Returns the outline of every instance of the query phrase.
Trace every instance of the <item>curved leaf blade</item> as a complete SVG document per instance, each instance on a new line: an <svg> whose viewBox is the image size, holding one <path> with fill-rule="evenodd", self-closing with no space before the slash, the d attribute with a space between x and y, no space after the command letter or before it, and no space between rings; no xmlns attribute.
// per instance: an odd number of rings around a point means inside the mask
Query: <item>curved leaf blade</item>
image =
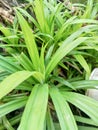
<svg viewBox="0 0 98 130"><path fill-rule="evenodd" d="M83 126L78 126L79 130L98 130L98 128L93 127L89 126L91 127Z"/></svg>
<svg viewBox="0 0 98 130"><path fill-rule="evenodd" d="M52 117L50 111L50 109L48 107L46 118L48 119L46 120L47 126L47 130L55 130L55 129Z"/></svg>
<svg viewBox="0 0 98 130"><path fill-rule="evenodd" d="M63 96L65 99L66 100L67 100L74 105L87 114L96 124L97 126L98 124L98 114L95 113L98 113L98 101L95 100L89 97L85 96L81 94L79 94L72 92L62 92Z"/></svg>
<svg viewBox="0 0 98 130"><path fill-rule="evenodd" d="M55 67L65 55L66 55L72 50L87 39L87 37L82 37L78 38L76 40L72 41L71 41L69 44L67 40L64 41L64 42L56 52L49 63L46 69L46 78L48 76Z"/></svg>
<svg viewBox="0 0 98 130"><path fill-rule="evenodd" d="M15 64L15 63L8 60L7 57L1 56L0 54L0 67L4 70L11 73L13 72L17 72L17 71L21 70L21 67Z"/></svg>
<svg viewBox="0 0 98 130"><path fill-rule="evenodd" d="M74 55L74 56L76 59L84 69L85 70L87 74L86 78L87 80L90 75L90 68L85 59L81 54L76 54L78 55Z"/></svg>
<svg viewBox="0 0 98 130"><path fill-rule="evenodd" d="M64 56L65 56L71 51L83 42L87 40L89 37L78 37L84 32L88 32L94 30L95 30L96 27L98 27L97 25L88 25L90 26L83 27L81 28L66 39L64 41L62 44L55 53L48 64L46 68L46 78L48 78L49 74L52 72L55 67L60 61Z"/></svg>
<svg viewBox="0 0 98 130"><path fill-rule="evenodd" d="M62 95L60 93L57 88L51 88L50 91L50 95L51 97L56 110L60 124L61 128L61 130L78 130L77 127L76 122L75 124L75 120L73 116L69 107L69 106L65 100L64 102L64 99Z"/></svg>
<svg viewBox="0 0 98 130"><path fill-rule="evenodd" d="M38 80L38 81L42 83L43 81L43 75L41 73L37 72L33 71L35 72L25 71L19 71L17 72L12 74L3 80L0 84L0 99L6 95L19 85L24 81L30 77L32 76Z"/></svg>
<svg viewBox="0 0 98 130"><path fill-rule="evenodd" d="M42 84L44 85L38 85L34 86L34 87L31 93L27 103L26 106L25 110L24 111L20 125L18 129L19 130L43 130L44 128L44 124L46 112L48 99L48 85L46 84Z"/></svg>
<svg viewBox="0 0 98 130"><path fill-rule="evenodd" d="M17 99L13 101L11 101L7 103L0 105L0 117L1 117L11 112L24 106L25 105L27 101L27 97L21 99Z"/></svg>
<svg viewBox="0 0 98 130"><path fill-rule="evenodd" d="M31 28L30 28L28 24L21 14L17 11L16 12L18 17L19 23L21 27L24 37L25 41L28 51L29 54L35 68L35 70L39 70L39 56L37 46L35 42L35 38Z"/></svg>

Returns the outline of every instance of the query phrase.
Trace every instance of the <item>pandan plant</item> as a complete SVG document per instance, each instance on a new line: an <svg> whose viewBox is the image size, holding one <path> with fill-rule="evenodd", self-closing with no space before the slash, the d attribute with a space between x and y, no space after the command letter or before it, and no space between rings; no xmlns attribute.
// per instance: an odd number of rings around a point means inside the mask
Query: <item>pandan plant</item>
<svg viewBox="0 0 98 130"><path fill-rule="evenodd" d="M88 130L86 129L97 130L94 126L98 126L98 102L85 95L86 88L94 88L98 83L98 81L89 80L90 75L92 67L94 67L91 62L87 63L87 58L91 59L93 58L93 54L92 50L97 53L96 49L97 45L97 35L98 23L96 20L88 18L88 12L84 17L83 11L81 14L73 12L67 9L64 3L51 0L47 1L48 0L35 0L30 3L30 7L27 7L31 13L30 15L26 9L16 8L16 15L15 20L12 27L5 27L1 25L0 29L2 33L0 37L2 42L0 46L3 48L3 53L0 54L0 121L0 129L16 130L83 130ZM84 10L87 12L88 7ZM94 127L88 127L89 125ZM87 126L83 125L86 124Z"/></svg>

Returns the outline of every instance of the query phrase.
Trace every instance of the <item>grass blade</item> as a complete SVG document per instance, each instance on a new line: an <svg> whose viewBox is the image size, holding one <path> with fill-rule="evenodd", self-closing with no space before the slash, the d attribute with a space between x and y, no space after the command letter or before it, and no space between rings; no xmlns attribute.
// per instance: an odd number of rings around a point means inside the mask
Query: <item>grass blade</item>
<svg viewBox="0 0 98 130"><path fill-rule="evenodd" d="M22 66L25 70L33 71L34 69L33 70L33 65L29 58L22 52L20 55L16 55L14 56L17 60Z"/></svg>
<svg viewBox="0 0 98 130"><path fill-rule="evenodd" d="M13 101L11 101L7 103L0 105L0 117L1 117L11 112L24 106L25 106L25 105L27 101L27 97L25 98L23 98L17 99Z"/></svg>
<svg viewBox="0 0 98 130"><path fill-rule="evenodd" d="M78 126L79 130L98 130L98 128L93 127L89 126L91 127L83 126Z"/></svg>
<svg viewBox="0 0 98 130"><path fill-rule="evenodd" d="M11 73L14 72L21 70L21 67L16 64L15 63L10 61L11 60L6 59L8 58L0 55L0 68L1 68L6 71Z"/></svg>
<svg viewBox="0 0 98 130"><path fill-rule="evenodd" d="M15 43L13 44L17 43L17 38L19 38L15 35L14 30L12 33L10 29L11 28L7 28L3 26L4 27L0 27L0 31L4 34L5 37L11 37L9 36L13 37L11 36L16 36L16 38L10 38L12 39L8 38L7 41L8 39L8 44L11 43L11 44ZM14 33L14 34L13 35L13 33Z"/></svg>
<svg viewBox="0 0 98 130"><path fill-rule="evenodd" d="M48 109L47 114L46 118L47 116L47 130L55 130L54 124L52 118L49 108Z"/></svg>
<svg viewBox="0 0 98 130"><path fill-rule="evenodd" d="M37 72L39 73L35 72L23 71L19 71L17 72L12 74L3 80L0 84L0 99L6 95L19 85L24 81L30 77L32 76L38 80L40 80L40 82L44 82L42 81L43 79L43 75L40 74L42 73Z"/></svg>
<svg viewBox="0 0 98 130"><path fill-rule="evenodd" d="M84 69L86 71L87 75L86 79L89 79L90 73L90 68L86 61L82 55L74 55L74 56L76 59Z"/></svg>
<svg viewBox="0 0 98 130"><path fill-rule="evenodd" d="M19 23L21 27L24 37L25 41L28 51L29 54L34 66L35 70L38 70L39 72L39 56L37 47L35 42L35 38L33 33L31 29L26 21L21 14L17 11L16 11L19 21Z"/></svg>
<svg viewBox="0 0 98 130"><path fill-rule="evenodd" d="M61 59L65 56L71 51L83 42L87 40L89 37L78 37L84 32L89 32L96 29L98 26L96 25L89 25L84 27L83 27L79 29L79 30L75 32L65 40L64 40L62 44L57 50L51 59L46 68L46 79L47 79L49 75L53 70L58 63L59 63Z"/></svg>
<svg viewBox="0 0 98 130"><path fill-rule="evenodd" d="M87 118L79 116L74 116L76 121L79 122L90 125L96 126L98 126L98 125L96 125L94 121L92 121L92 119Z"/></svg>
<svg viewBox="0 0 98 130"><path fill-rule="evenodd" d="M40 61L40 69L41 73L45 74L45 63L44 59L45 47L42 46L41 48Z"/></svg>
<svg viewBox="0 0 98 130"><path fill-rule="evenodd" d="M16 87L20 84L25 80L31 76L32 74L32 72L26 71L21 71L14 73L3 80L0 84L0 99L6 95L10 92Z"/></svg>
<svg viewBox="0 0 98 130"><path fill-rule="evenodd" d="M65 99L66 100L67 100L74 105L87 114L96 124L97 126L98 124L98 114L95 113L98 113L98 101L95 100L89 97L79 94L71 92L62 92L63 96Z"/></svg>
<svg viewBox="0 0 98 130"><path fill-rule="evenodd" d="M37 20L40 26L41 31L46 33L49 34L50 32L49 25L48 27L47 20L45 18L44 8L44 4L42 3L45 3L41 0L35 0L34 2L34 6L33 7L36 17Z"/></svg>
<svg viewBox="0 0 98 130"><path fill-rule="evenodd" d="M48 99L48 85L46 84L42 85L36 85L33 89L28 100L26 107L24 111L20 125L18 129L19 130L43 130L44 128L44 124L46 112Z"/></svg>
<svg viewBox="0 0 98 130"><path fill-rule="evenodd" d="M81 37L79 38L78 38L75 40L74 41L70 39L65 40L63 43L53 56L46 68L46 77L50 76L49 75L55 67L65 55L66 55L80 44L86 40L88 38L86 37Z"/></svg>
<svg viewBox="0 0 98 130"><path fill-rule="evenodd" d="M9 121L5 115L2 119L4 127L6 128L4 129L10 130L14 130L14 129L11 125ZM2 130L3 130L3 129L2 128Z"/></svg>
<svg viewBox="0 0 98 130"><path fill-rule="evenodd" d="M72 85L72 87L73 85L75 89L83 89L92 88L96 89L97 87L95 86L98 86L98 80L83 80L79 81L75 81L71 83Z"/></svg>
<svg viewBox="0 0 98 130"><path fill-rule="evenodd" d="M91 17L91 13L93 6L93 0L88 0L87 3L86 9L84 15L83 14L82 18L90 18Z"/></svg>
<svg viewBox="0 0 98 130"><path fill-rule="evenodd" d="M57 88L51 88L50 91L50 95L51 97L56 110L60 124L61 128L61 130L78 130L76 125L75 120L68 105L66 101L64 101L64 99L60 93Z"/></svg>
<svg viewBox="0 0 98 130"><path fill-rule="evenodd" d="M34 23L37 28L39 28L39 25L35 19L25 10L21 8L16 8L20 11L18 12L22 12L20 13L24 15L24 16L28 17L28 19Z"/></svg>

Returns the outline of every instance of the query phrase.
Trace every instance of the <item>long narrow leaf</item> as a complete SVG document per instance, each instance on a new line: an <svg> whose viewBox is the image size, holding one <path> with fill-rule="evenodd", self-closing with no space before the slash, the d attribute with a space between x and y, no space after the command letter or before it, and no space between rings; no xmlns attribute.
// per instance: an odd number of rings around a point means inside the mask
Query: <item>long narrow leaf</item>
<svg viewBox="0 0 98 130"><path fill-rule="evenodd" d="M46 112L48 99L48 85L46 84L42 85L36 85L33 89L31 93L27 103L26 106L25 110L23 114L21 122L19 127L18 130L43 130L44 128L44 124Z"/></svg>
<svg viewBox="0 0 98 130"><path fill-rule="evenodd" d="M36 18L40 26L41 31L47 33L51 32L50 31L48 24L47 25L47 20L45 18L44 8L44 4L42 3L45 3L41 0L35 0L34 3L34 4L33 8L36 15Z"/></svg>
<svg viewBox="0 0 98 130"><path fill-rule="evenodd" d="M83 42L89 38L85 37L79 37L79 34L80 36L83 32L88 31L88 32L92 30L93 30L97 29L95 28L98 27L97 25L91 25L84 27L80 29L67 38L58 49L51 59L49 63L46 68L46 79L48 77L51 72L52 72L55 67L60 61L64 56L65 56L71 51ZM80 38L77 38L78 37ZM74 40L75 39L77 40Z"/></svg>
<svg viewBox="0 0 98 130"><path fill-rule="evenodd" d="M95 86L98 86L98 80L82 80L80 81L75 81L71 83L72 85L72 87L73 85L75 89L80 89L87 88L85 89L90 88L96 88L94 89L98 88Z"/></svg>
<svg viewBox="0 0 98 130"><path fill-rule="evenodd" d="M29 20L33 22L38 29L39 27L39 26L36 20L25 10L21 8L18 8L19 11L25 16L29 18Z"/></svg>
<svg viewBox="0 0 98 130"><path fill-rule="evenodd" d="M89 126L91 127L83 126L78 126L78 129L81 130L98 130L98 128L93 127Z"/></svg>
<svg viewBox="0 0 98 130"><path fill-rule="evenodd" d="M89 125L98 126L98 125L96 125L94 121L92 119L80 116L74 116L76 121L79 122L83 123L87 125Z"/></svg>
<svg viewBox="0 0 98 130"><path fill-rule="evenodd" d="M11 101L10 102L0 105L0 117L1 117L13 111L22 107L26 104L27 100L26 96L25 98L15 99L17 100Z"/></svg>
<svg viewBox="0 0 98 130"><path fill-rule="evenodd" d="M0 68L1 68L6 71L11 73L14 72L21 70L22 70L21 67L16 64L14 63L16 62L12 62L7 59L8 58L0 55Z"/></svg>
<svg viewBox="0 0 98 130"><path fill-rule="evenodd" d="M0 84L0 99L4 96L10 92L16 87L20 84L25 80L31 76L33 74L31 72L27 71L20 71L18 72L17 72L9 76L3 80Z"/></svg>
<svg viewBox="0 0 98 130"><path fill-rule="evenodd" d="M78 130L76 125L75 120L68 105L66 101L64 101L64 99L60 93L57 88L51 88L50 91L50 95L51 97L56 110L56 114L57 113L61 128L61 130Z"/></svg>
<svg viewBox="0 0 98 130"><path fill-rule="evenodd" d="M32 63L28 57L22 52L21 54L17 56L17 55L14 56L17 60L23 67L25 70L29 70L30 71L34 70L33 64Z"/></svg>
<svg viewBox="0 0 98 130"><path fill-rule="evenodd" d="M47 116L47 130L55 130L54 124L52 118L49 108L48 109L47 114L46 118Z"/></svg>
<svg viewBox="0 0 98 130"><path fill-rule="evenodd" d="M43 76L39 73L35 72L24 71L20 71L15 73L14 73L3 80L0 84L0 99L6 95L19 85L24 81L29 78L29 77L34 76L36 79L41 80L42 83L43 78L42 80Z"/></svg>
<svg viewBox="0 0 98 130"><path fill-rule="evenodd" d="M88 38L82 37L80 38L79 38L73 41L71 41L71 38L70 41L72 42L69 43L66 39L64 42L56 52L53 56L46 69L46 77L48 77L48 76L55 67L65 55L66 55L72 50L87 39Z"/></svg>
<svg viewBox="0 0 98 130"><path fill-rule="evenodd" d="M81 54L77 54L79 55L74 55L74 56L76 59L84 69L86 71L87 75L86 79L89 79L90 73L90 68L85 59Z"/></svg>
<svg viewBox="0 0 98 130"><path fill-rule="evenodd" d="M96 124L97 126L98 124L98 114L95 113L98 113L98 101L95 100L90 98L91 97L89 97L79 94L71 92L63 92L63 97L65 98L65 102L67 100L74 105L87 114Z"/></svg>
<svg viewBox="0 0 98 130"><path fill-rule="evenodd" d="M5 35L5 37L13 36L12 35L16 37L16 38L9 39L8 37L8 45L9 43L13 44L17 43L17 38L18 38L15 34L13 35L11 30L9 29L11 28L4 27L0 27L0 31Z"/></svg>
<svg viewBox="0 0 98 130"><path fill-rule="evenodd" d="M74 56L81 65L85 70L87 73L90 73L90 69L86 61L83 56L78 54L79 55L74 55Z"/></svg>
<svg viewBox="0 0 98 130"><path fill-rule="evenodd" d="M45 73L45 63L44 59L45 47L42 46L41 48L40 61L40 70L44 75Z"/></svg>
<svg viewBox="0 0 98 130"><path fill-rule="evenodd" d="M14 129L11 125L9 121L5 115L2 119L4 127L6 128L4 129L10 130L14 130Z"/></svg>
<svg viewBox="0 0 98 130"><path fill-rule="evenodd" d="M26 21L21 14L17 11L16 11L19 21L21 27L23 32L24 37L28 51L34 66L35 70L38 70L39 72L39 56L37 47L35 42L35 38L33 33L31 29Z"/></svg>
<svg viewBox="0 0 98 130"><path fill-rule="evenodd" d="M87 4L86 9L83 16L81 17L84 18L90 18L93 5L93 0L88 0Z"/></svg>

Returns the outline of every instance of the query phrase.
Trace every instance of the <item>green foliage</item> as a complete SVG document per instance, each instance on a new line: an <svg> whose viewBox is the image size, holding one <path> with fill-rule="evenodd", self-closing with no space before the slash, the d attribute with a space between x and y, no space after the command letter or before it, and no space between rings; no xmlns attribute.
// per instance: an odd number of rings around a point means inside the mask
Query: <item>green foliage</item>
<svg viewBox="0 0 98 130"><path fill-rule="evenodd" d="M98 81L89 80L90 73L93 68L98 66L97 54L98 48L98 21L96 20L97 16L97 5L94 4L93 1L88 0L87 6L79 4L75 8L74 12L68 8L66 6L63 2L58 2L55 0L33 0L35 1L27 0L30 2L25 9L19 7L15 9L16 13L16 20L11 27L5 27L1 24L0 30L2 33L0 39L2 42L0 45L4 50L0 55L0 110L0 129L4 130L5 129L12 130L16 129L21 130L32 130L30 129L39 130L70 130L95 129L94 126L98 126L98 102L86 96L85 93L86 89L90 88L94 88L98 85ZM90 128L85 126L85 124L93 126ZM77 122L79 122L83 125L78 126ZM72 4L72 8L77 5ZM15 112L19 112L19 115L15 114ZM12 117L11 113L14 113Z"/></svg>
<svg viewBox="0 0 98 130"><path fill-rule="evenodd" d="M48 85L46 84L42 85L35 85L31 93L28 101L27 102L24 112L20 125L18 129L20 130L35 129L43 130L44 126L45 116L47 107L48 97ZM39 110L40 107L40 112Z"/></svg>

